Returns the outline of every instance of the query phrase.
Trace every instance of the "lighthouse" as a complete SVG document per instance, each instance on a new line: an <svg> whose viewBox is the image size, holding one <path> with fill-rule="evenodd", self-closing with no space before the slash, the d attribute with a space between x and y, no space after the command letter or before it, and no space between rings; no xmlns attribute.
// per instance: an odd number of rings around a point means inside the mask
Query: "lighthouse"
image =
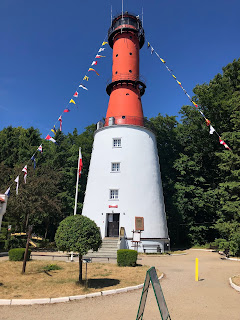
<svg viewBox="0 0 240 320"><path fill-rule="evenodd" d="M146 86L139 76L139 51L144 44L145 38L141 20L135 16L126 12L114 18L108 33L108 43L113 50L112 81L107 85L106 92L110 96L105 123L99 122L95 133L87 184L82 214L87 216L96 222L101 231L102 238L119 238L119 248L127 248L132 249L137 247L139 252L163 252L169 249L169 242L158 154L155 135L152 131L145 127L141 98L145 91Z"/></svg>

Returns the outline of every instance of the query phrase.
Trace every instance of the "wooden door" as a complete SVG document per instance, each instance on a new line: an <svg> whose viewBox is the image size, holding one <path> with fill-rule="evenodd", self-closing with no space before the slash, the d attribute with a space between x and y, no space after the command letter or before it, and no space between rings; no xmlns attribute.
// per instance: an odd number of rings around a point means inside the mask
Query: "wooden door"
<svg viewBox="0 0 240 320"><path fill-rule="evenodd" d="M119 235L119 214L113 213L115 214L108 214L108 229L107 236L110 237L118 237Z"/></svg>

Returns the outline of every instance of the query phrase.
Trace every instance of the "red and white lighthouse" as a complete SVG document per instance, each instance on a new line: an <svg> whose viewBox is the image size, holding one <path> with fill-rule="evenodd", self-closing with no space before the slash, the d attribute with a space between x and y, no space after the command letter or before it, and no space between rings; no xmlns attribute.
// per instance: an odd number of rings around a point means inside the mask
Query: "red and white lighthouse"
<svg viewBox="0 0 240 320"><path fill-rule="evenodd" d="M164 252L169 246L169 240L166 219L157 147L154 133L145 127L141 99L146 87L139 77L139 51L144 44L145 39L142 24L139 18L126 12L116 17L112 22L108 35L108 42L113 51L112 82L107 86L106 90L110 97L104 126L99 125L95 134L87 185L82 213L95 221L101 230L102 237L119 237L121 229L121 248L131 248L133 244L133 231L141 230L141 240L139 250L156 251L156 247Z"/></svg>

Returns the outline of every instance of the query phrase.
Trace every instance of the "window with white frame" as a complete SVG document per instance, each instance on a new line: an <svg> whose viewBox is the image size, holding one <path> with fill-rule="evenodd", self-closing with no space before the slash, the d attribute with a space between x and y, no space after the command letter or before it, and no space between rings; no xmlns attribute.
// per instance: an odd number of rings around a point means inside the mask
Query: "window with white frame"
<svg viewBox="0 0 240 320"><path fill-rule="evenodd" d="M121 138L113 138L113 146L114 148L118 148L121 147Z"/></svg>
<svg viewBox="0 0 240 320"><path fill-rule="evenodd" d="M112 163L111 164L111 171L114 172L120 172L120 163L118 162L114 162Z"/></svg>
<svg viewBox="0 0 240 320"><path fill-rule="evenodd" d="M114 200L118 199L119 194L119 190L117 189L110 189L110 200Z"/></svg>

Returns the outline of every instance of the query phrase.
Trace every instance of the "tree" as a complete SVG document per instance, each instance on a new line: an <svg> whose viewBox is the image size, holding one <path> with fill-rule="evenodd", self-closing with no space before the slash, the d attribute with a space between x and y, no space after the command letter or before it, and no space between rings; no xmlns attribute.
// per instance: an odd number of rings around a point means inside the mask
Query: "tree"
<svg viewBox="0 0 240 320"><path fill-rule="evenodd" d="M58 249L63 251L67 251L69 252L74 251L79 253L79 282L82 283L82 256L86 254L90 250L96 251L101 247L102 241L100 230L97 226L96 223L87 217L82 215L75 215L66 218L61 222L57 230L55 237L56 244Z"/></svg>

